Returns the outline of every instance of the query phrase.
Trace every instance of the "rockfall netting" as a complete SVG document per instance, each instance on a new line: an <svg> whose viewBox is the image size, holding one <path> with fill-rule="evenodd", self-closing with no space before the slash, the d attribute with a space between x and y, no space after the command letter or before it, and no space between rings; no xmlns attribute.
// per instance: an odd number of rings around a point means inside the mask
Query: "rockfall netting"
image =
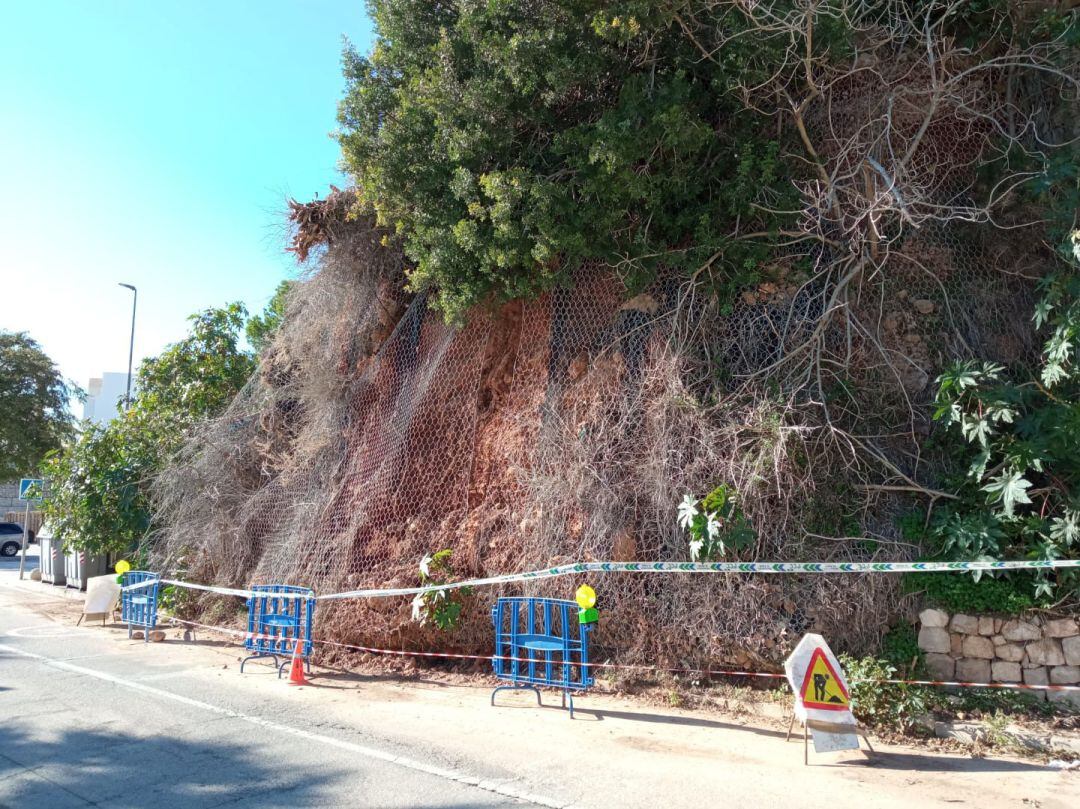
<svg viewBox="0 0 1080 809"><path fill-rule="evenodd" d="M457 576L473 577L534 569L577 560L689 560L687 537L675 522L675 506L686 492L701 494L723 481L736 491L758 537L746 559L827 560L905 559L916 552L896 535L904 478L918 475L914 454L928 429L925 407L933 374L951 357L974 355L1003 359L1036 351L1029 326L1031 283L993 268L985 248L944 228L919 233L899 246L912 270L868 279L854 308L869 334L831 333L827 350L849 356L850 384L836 389L831 426L820 403L802 393L752 384L754 374L777 363L820 318L823 292L811 285L770 281L744 293L729 311L694 296L693 286L672 279L630 299L612 273L583 269L573 287L475 314L463 328L449 328L421 297L402 293L403 260L379 243L383 234L363 220L344 221L344 193L318 206L342 211L312 270L292 291L286 320L246 390L222 417L204 426L158 485L169 528L158 548L166 569L198 581L233 586L262 582L305 584L323 593L366 587L415 586L420 557L449 547ZM866 648L904 608L894 577L641 576L614 574L591 580L603 599L602 652L618 662L672 665L774 662L804 630L823 631L841 647ZM341 642L393 648L432 648L482 652L490 646L489 607L500 593L522 592L569 597L578 582L556 580L481 590L466 598L463 623L448 634L414 622L409 598L320 604L317 635ZM856 443L882 456L885 467L872 471Z"/></svg>
<svg viewBox="0 0 1080 809"><path fill-rule="evenodd" d="M803 207L791 232L731 236L771 239L773 258L754 285L724 299L701 281L720 266L705 265L694 277L663 277L633 296L619 282L618 267L582 267L570 283L533 300L476 309L461 327L447 326L422 295L404 292L407 263L370 220L347 216L355 201L348 191L293 209L294 247L308 269L290 293L287 317L247 388L224 415L203 427L157 485L162 532L154 544L155 564L196 581L233 586L272 581L311 586L318 592L417 585L420 558L448 548L457 578L525 571L580 560L689 561L688 537L675 523L678 501L725 484L734 490L756 536L739 558L789 561L908 560L920 552L900 534L899 517L949 496L934 486L941 465L927 446L934 377L953 359L1033 362L1041 344L1030 323L1036 283L1055 259L1042 240L1038 214L1009 196L1021 168L986 186L979 167L1013 148L1032 153L1063 133L1040 99L1064 92L1033 49L999 62L929 38L927 49L891 53L889 30L875 30L847 70L821 78L794 121L821 175L799 186ZM610 575L589 579L600 595L599 659L666 666L775 664L805 631L822 631L837 648L865 652L908 607L895 576ZM408 598L327 602L318 607L316 637L367 646L485 653L491 649L490 606L501 593L571 596L579 581L555 579L482 589L466 596L460 626L447 633L416 622ZM1033 84L1017 65L1051 77ZM208 608L215 596L196 596L191 608ZM776 97L747 87L747 98Z"/></svg>

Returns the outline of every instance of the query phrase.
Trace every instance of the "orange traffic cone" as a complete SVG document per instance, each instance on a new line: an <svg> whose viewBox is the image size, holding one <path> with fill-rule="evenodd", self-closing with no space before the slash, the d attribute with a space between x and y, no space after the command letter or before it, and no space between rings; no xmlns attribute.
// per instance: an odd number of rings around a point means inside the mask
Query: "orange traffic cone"
<svg viewBox="0 0 1080 809"><path fill-rule="evenodd" d="M304 664L302 654L302 640L298 637L292 660L288 681L290 685L307 685L309 684L304 675Z"/></svg>

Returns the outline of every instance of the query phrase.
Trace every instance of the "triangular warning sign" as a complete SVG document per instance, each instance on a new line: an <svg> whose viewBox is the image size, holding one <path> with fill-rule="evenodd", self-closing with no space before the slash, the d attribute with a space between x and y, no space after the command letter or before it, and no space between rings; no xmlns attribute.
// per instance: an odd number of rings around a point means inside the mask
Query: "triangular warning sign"
<svg viewBox="0 0 1080 809"><path fill-rule="evenodd" d="M821 648L816 648L811 657L800 691L800 698L804 707L829 710L849 710L849 696L841 680Z"/></svg>

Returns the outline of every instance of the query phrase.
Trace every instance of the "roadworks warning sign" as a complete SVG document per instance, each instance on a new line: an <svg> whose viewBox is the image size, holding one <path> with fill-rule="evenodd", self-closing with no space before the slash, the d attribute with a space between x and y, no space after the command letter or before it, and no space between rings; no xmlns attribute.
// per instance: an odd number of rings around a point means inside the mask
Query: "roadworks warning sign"
<svg viewBox="0 0 1080 809"><path fill-rule="evenodd" d="M857 725L851 710L848 684L838 661L820 634L806 634L785 662L786 676L795 696L795 711L797 718L809 726L817 753L858 748Z"/></svg>
<svg viewBox="0 0 1080 809"><path fill-rule="evenodd" d="M838 711L849 710L849 696L844 683L825 654L823 648L815 648L809 662L799 694L803 707Z"/></svg>

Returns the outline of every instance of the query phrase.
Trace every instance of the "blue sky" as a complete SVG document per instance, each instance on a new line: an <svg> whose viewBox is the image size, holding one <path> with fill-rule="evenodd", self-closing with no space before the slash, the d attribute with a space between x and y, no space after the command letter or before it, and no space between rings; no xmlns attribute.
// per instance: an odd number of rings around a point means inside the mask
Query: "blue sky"
<svg viewBox="0 0 1080 809"><path fill-rule="evenodd" d="M283 251L285 198L306 200L346 181L337 170L338 147L330 137L343 84L339 65L343 34L364 52L371 46L371 28L361 0L35 0L4 3L0 28L0 228L0 328L30 332L59 365L63 374L83 386L102 371L126 371L132 293L116 285L124 281L140 288L135 341L136 363L185 335L187 315L202 308L241 299L252 312L262 309L280 280L296 273L292 257Z"/></svg>

